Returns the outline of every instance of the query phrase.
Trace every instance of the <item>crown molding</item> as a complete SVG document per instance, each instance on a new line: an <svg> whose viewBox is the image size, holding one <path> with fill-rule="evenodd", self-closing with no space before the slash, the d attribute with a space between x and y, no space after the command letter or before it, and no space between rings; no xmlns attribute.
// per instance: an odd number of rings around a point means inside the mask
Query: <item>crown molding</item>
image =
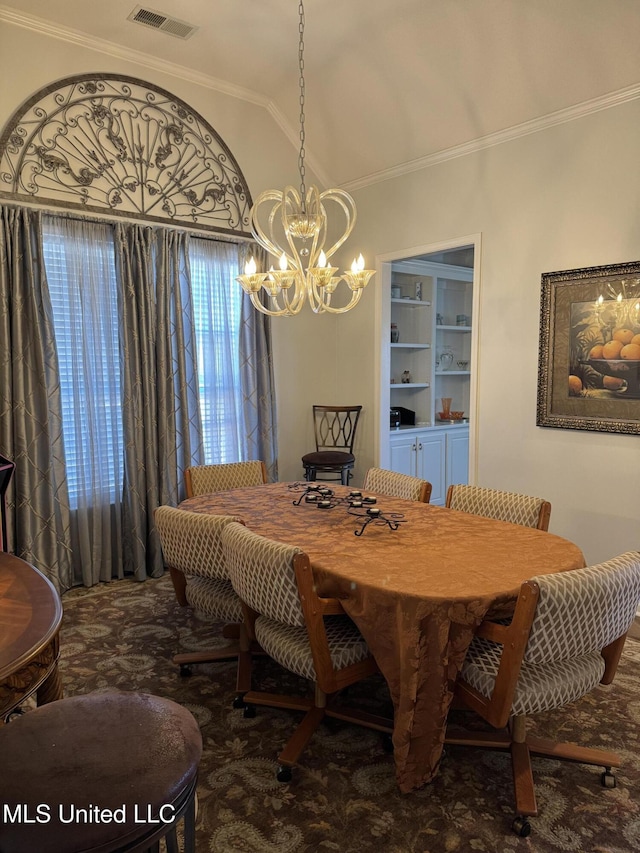
<svg viewBox="0 0 640 853"><path fill-rule="evenodd" d="M561 124L568 123L592 114L638 99L640 95L640 83L623 89L616 91L511 127L423 157L342 184L342 189L349 191L355 190L431 167L447 161L472 154Z"/></svg>
<svg viewBox="0 0 640 853"><path fill-rule="evenodd" d="M296 150L298 146L299 135L273 101L254 91L132 49L126 49L114 43L20 12L0 4L0 20L42 34L128 62L132 62L156 72L166 74L264 108ZM428 168L450 160L469 155L555 126L573 121L597 112L640 98L640 83L549 114L432 154L340 184L343 190L352 191ZM335 185L314 157L307 153L307 161L323 186Z"/></svg>

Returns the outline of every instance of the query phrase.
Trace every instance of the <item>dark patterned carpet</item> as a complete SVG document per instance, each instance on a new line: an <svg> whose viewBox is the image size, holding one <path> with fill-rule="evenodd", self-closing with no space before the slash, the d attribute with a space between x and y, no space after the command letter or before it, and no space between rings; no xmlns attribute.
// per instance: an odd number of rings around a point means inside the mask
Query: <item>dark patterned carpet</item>
<svg viewBox="0 0 640 853"><path fill-rule="evenodd" d="M538 717L536 723L539 734L617 750L623 758L616 790L602 789L597 768L537 758L534 768L540 814L529 838L521 839L510 830L513 813L510 762L504 754L449 747L435 782L414 794L402 795L395 785L391 756L383 752L380 737L371 731L333 721L315 734L290 785L276 782L276 756L300 715L259 707L255 719L245 719L241 711L232 709L235 683L235 663L200 665L191 678L181 679L170 658L177 652L222 645L217 629L176 604L169 578L138 583L123 581L65 594L61 666L66 696L114 688L150 692L176 700L190 709L200 724L205 750L200 767L197 853L301 853L309 851L351 853L486 853L579 851L583 853L629 853L640 849L640 707L639 696L640 642L628 641L616 681L566 709ZM288 688L304 692L305 684L282 671L275 663L260 659L256 666L256 684L278 693L284 680ZM364 701L375 712L387 711L388 698L383 680L374 680L350 689L349 702Z"/></svg>

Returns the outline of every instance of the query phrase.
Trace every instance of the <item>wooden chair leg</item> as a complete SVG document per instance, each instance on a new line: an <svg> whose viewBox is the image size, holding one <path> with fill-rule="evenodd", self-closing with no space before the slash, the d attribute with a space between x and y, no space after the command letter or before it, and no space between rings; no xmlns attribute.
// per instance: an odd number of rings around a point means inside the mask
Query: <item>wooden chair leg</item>
<svg viewBox="0 0 640 853"><path fill-rule="evenodd" d="M294 766L323 719L325 714L325 709L314 706L310 708L300 724L298 726L284 748L278 756L278 760L280 764L288 767Z"/></svg>
<svg viewBox="0 0 640 853"><path fill-rule="evenodd" d="M572 743L559 743L546 739L531 736L526 739L531 753L547 756L553 758L606 767L620 767L621 761L617 753L580 746Z"/></svg>
<svg viewBox="0 0 640 853"><path fill-rule="evenodd" d="M511 748L512 768L516 809L517 815L534 816L538 814L529 749L526 743L513 742Z"/></svg>
<svg viewBox="0 0 640 853"><path fill-rule="evenodd" d="M252 658L251 649L251 644L244 624L240 625L239 645L240 649L238 657L238 661L236 683L236 700L233 706L238 707L245 693L251 689Z"/></svg>
<svg viewBox="0 0 640 853"><path fill-rule="evenodd" d="M194 664L231 660L238 657L240 650L238 643L233 643L218 650L212 650L200 652L186 653L177 654L172 659L175 664L184 667Z"/></svg>
<svg viewBox="0 0 640 853"><path fill-rule="evenodd" d="M186 577L183 573L170 566L169 570L177 600L180 606L184 607L188 605L188 602L186 596Z"/></svg>
<svg viewBox="0 0 640 853"><path fill-rule="evenodd" d="M526 716L513 716L511 723L511 752L513 779L517 815L534 816L538 813L535 795L534 784L529 750L526 739Z"/></svg>
<svg viewBox="0 0 640 853"><path fill-rule="evenodd" d="M238 640L240 638L241 626L239 623L229 623L224 625L222 632L222 636L227 639L234 639Z"/></svg>

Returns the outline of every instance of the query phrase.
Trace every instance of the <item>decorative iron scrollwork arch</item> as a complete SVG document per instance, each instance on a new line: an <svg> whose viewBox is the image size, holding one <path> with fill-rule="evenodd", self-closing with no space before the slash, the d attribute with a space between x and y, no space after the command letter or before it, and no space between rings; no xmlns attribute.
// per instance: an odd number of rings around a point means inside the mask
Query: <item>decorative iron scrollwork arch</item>
<svg viewBox="0 0 640 853"><path fill-rule="evenodd" d="M233 155L215 130L191 107L168 92L144 81L118 75L90 74L65 78L38 92L15 112L0 138L0 192L16 199L56 206L178 224L241 236L249 236L250 193L243 175Z"/></svg>

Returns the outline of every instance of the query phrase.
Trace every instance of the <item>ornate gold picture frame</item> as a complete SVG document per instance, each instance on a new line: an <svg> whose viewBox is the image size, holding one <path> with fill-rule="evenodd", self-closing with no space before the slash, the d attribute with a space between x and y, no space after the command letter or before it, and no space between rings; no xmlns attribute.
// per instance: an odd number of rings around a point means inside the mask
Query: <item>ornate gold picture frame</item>
<svg viewBox="0 0 640 853"><path fill-rule="evenodd" d="M635 434L640 434L640 261L628 263L542 274L537 416L537 426Z"/></svg>

